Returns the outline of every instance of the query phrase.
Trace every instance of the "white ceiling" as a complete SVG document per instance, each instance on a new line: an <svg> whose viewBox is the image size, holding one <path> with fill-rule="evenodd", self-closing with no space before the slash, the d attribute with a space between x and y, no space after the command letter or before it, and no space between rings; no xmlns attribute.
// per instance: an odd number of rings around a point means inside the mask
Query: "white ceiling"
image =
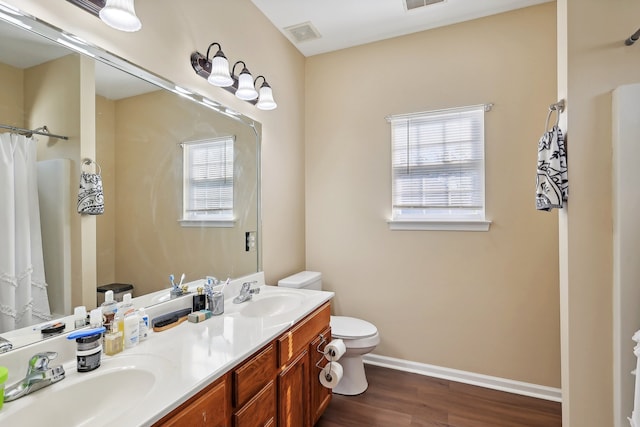
<svg viewBox="0 0 640 427"><path fill-rule="evenodd" d="M294 45L305 57L426 30L521 8L554 0L450 0L411 10L406 9L405 0L251 0L263 13ZM297 43L285 28L310 22L320 34L320 38Z"/></svg>

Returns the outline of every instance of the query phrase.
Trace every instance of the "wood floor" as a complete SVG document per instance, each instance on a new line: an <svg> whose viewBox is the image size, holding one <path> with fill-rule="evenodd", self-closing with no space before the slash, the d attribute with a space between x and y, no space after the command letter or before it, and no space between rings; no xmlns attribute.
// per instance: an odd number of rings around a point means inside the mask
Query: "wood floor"
<svg viewBox="0 0 640 427"><path fill-rule="evenodd" d="M430 427L561 427L561 404L459 383L369 365L365 365L370 388L360 396L346 396L334 395L328 408L315 427L351 427L368 426L401 427L405 426Z"/></svg>

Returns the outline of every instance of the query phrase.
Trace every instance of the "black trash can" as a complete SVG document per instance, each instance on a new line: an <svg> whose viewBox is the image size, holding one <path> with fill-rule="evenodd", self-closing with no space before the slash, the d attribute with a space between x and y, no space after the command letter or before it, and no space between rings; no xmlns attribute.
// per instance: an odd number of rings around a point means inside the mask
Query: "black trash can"
<svg viewBox="0 0 640 427"><path fill-rule="evenodd" d="M97 304L98 308L105 300L105 295L107 291L112 290L114 294L114 300L120 303L123 299L123 296L127 293L131 293L133 298L133 291L134 287L132 284L118 283L113 283L109 284L103 285L97 287Z"/></svg>

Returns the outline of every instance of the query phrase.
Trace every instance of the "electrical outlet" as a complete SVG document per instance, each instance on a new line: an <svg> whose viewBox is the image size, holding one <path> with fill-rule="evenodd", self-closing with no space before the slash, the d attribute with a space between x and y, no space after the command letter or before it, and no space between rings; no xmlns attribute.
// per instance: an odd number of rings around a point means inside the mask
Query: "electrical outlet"
<svg viewBox="0 0 640 427"><path fill-rule="evenodd" d="M245 251L247 252L251 252L256 251L256 233L255 231L251 231L249 232L245 232Z"/></svg>

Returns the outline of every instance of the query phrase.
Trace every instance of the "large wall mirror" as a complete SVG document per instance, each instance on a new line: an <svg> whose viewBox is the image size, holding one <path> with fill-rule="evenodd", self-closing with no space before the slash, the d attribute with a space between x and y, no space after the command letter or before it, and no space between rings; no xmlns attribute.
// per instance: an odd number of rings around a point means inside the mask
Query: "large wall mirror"
<svg viewBox="0 0 640 427"><path fill-rule="evenodd" d="M221 279L240 277L260 270L260 124L215 102L180 88L157 76L31 17L2 10L0 16L0 134L25 134L20 129L33 130L46 125L49 132L61 137L33 134L37 151L42 236L45 275L52 317L69 315L76 305L96 306L97 286L114 283L133 284L135 296L169 288L169 274L179 277L185 272L187 282L210 275ZM200 141L217 141L222 139L233 141L232 192L233 200L232 221L183 221L184 144ZM81 171L96 173L99 164L104 192L104 213L100 215L79 215L76 206ZM255 243L247 247L248 232ZM0 327L0 337L11 327ZM0 300L3 287L10 284L0 282ZM43 321L34 317L30 323ZM0 278L8 275L1 270Z"/></svg>

